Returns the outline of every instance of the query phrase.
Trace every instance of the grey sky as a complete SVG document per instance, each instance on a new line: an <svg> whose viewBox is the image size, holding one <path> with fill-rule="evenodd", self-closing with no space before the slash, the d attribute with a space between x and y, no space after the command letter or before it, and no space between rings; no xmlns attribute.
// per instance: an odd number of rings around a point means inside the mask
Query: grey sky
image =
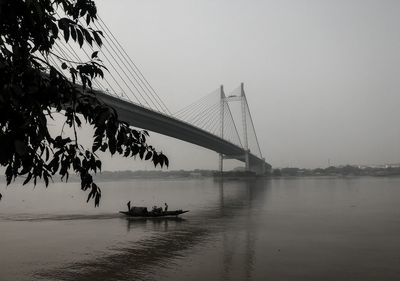
<svg viewBox="0 0 400 281"><path fill-rule="evenodd" d="M329 160L333 165L348 164L376 164L400 162L400 130L398 124L400 113L400 78L400 1L303 1L295 0L291 1L163 0L97 0L99 13L170 109L174 111L195 101L223 84L227 93L244 81L247 95L263 154L273 166L325 167ZM217 168L217 154L189 144L152 134L151 141L171 157L172 169ZM138 169L151 168L149 163L114 159L105 163L104 169Z"/></svg>

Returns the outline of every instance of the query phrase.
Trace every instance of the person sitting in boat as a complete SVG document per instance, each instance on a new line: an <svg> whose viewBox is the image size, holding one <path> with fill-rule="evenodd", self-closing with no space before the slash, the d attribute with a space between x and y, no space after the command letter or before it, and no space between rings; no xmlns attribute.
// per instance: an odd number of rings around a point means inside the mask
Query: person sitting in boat
<svg viewBox="0 0 400 281"><path fill-rule="evenodd" d="M165 204L165 207L164 212L167 212L168 211L168 207L167 203L163 203Z"/></svg>
<svg viewBox="0 0 400 281"><path fill-rule="evenodd" d="M131 202L130 200L127 204L128 208L128 212L132 211L131 210Z"/></svg>
<svg viewBox="0 0 400 281"><path fill-rule="evenodd" d="M147 207L134 207L136 206L132 207L130 211L132 214L140 216L141 215L147 215L148 211L147 212Z"/></svg>
<svg viewBox="0 0 400 281"><path fill-rule="evenodd" d="M162 213L162 208L161 207L153 206L152 211L154 213L159 214L157 213Z"/></svg>

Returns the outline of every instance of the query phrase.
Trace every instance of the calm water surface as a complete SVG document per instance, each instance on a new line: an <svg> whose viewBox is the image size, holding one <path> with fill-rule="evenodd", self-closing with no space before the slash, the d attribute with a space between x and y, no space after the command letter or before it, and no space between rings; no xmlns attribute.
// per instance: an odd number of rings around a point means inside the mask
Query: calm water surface
<svg viewBox="0 0 400 281"><path fill-rule="evenodd" d="M126 182L109 182L101 184L103 196L100 208L94 208L85 202L85 193L79 190L79 184L56 183L47 189L40 187L0 186L4 198L0 203L0 280L243 280L400 280L400 178L356 178L348 179L311 178L297 179L234 181L221 182L210 179L186 180L137 180ZM178 220L129 220L116 213L125 207L129 199L134 205L147 206L168 202L170 209L187 209L191 211Z"/></svg>

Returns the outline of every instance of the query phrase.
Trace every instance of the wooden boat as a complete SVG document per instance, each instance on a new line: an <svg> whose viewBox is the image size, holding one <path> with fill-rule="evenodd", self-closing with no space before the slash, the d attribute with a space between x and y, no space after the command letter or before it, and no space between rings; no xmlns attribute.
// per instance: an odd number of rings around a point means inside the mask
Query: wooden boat
<svg viewBox="0 0 400 281"><path fill-rule="evenodd" d="M176 217L179 215L189 212L188 210L182 210L154 212L155 211L143 212L135 212L133 207L130 211L120 211L119 213L126 215L130 217L145 218L151 218L170 217Z"/></svg>

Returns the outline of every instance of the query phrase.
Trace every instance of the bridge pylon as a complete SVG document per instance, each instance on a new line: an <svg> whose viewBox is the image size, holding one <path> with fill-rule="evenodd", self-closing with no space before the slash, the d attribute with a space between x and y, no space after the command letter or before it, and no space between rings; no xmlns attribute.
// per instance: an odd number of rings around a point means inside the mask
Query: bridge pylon
<svg viewBox="0 0 400 281"><path fill-rule="evenodd" d="M242 137L244 153L242 157L245 164L245 171L249 171L252 170L252 166L250 162L250 152L248 142L248 129L247 127L248 121L252 122L251 120L247 120L247 114L248 106L244 89L244 83L241 83L240 90L240 95L231 95L228 97L226 97L223 90L223 86L220 87L220 108L221 117L220 115L221 127L220 135L222 139L224 136L224 110L225 106L230 102L235 101L239 101L241 104L240 109L241 107L241 111L242 131L243 135ZM221 154L219 156L219 169L221 173L223 170L223 159L228 159L232 158L228 155L225 156Z"/></svg>
<svg viewBox="0 0 400 281"><path fill-rule="evenodd" d="M220 88L220 118L221 122L220 127L220 136L223 140L224 136L224 114L225 114L224 110L226 101L225 100L226 98L224 92L223 85L221 85ZM221 174L223 171L223 161L224 157L222 153L220 153L219 156L219 170Z"/></svg>
<svg viewBox="0 0 400 281"><path fill-rule="evenodd" d="M241 154L229 155L219 153L219 171L223 173L223 159L236 159L245 162L245 171L249 171L254 172L259 175L265 174L271 167L262 156L261 150L259 145L249 107L244 89L244 83L241 83L240 88L240 92L235 95L230 95L226 98L222 84L220 90L220 137L224 139L225 135L224 128L226 124L224 119L225 113L230 112L229 106L229 102L240 102L242 129L242 135L239 139L240 145L243 149ZM251 148L255 151L250 150L248 133L252 131L256 146ZM237 132L235 124L234 125L236 132ZM232 123L235 123L234 119Z"/></svg>

